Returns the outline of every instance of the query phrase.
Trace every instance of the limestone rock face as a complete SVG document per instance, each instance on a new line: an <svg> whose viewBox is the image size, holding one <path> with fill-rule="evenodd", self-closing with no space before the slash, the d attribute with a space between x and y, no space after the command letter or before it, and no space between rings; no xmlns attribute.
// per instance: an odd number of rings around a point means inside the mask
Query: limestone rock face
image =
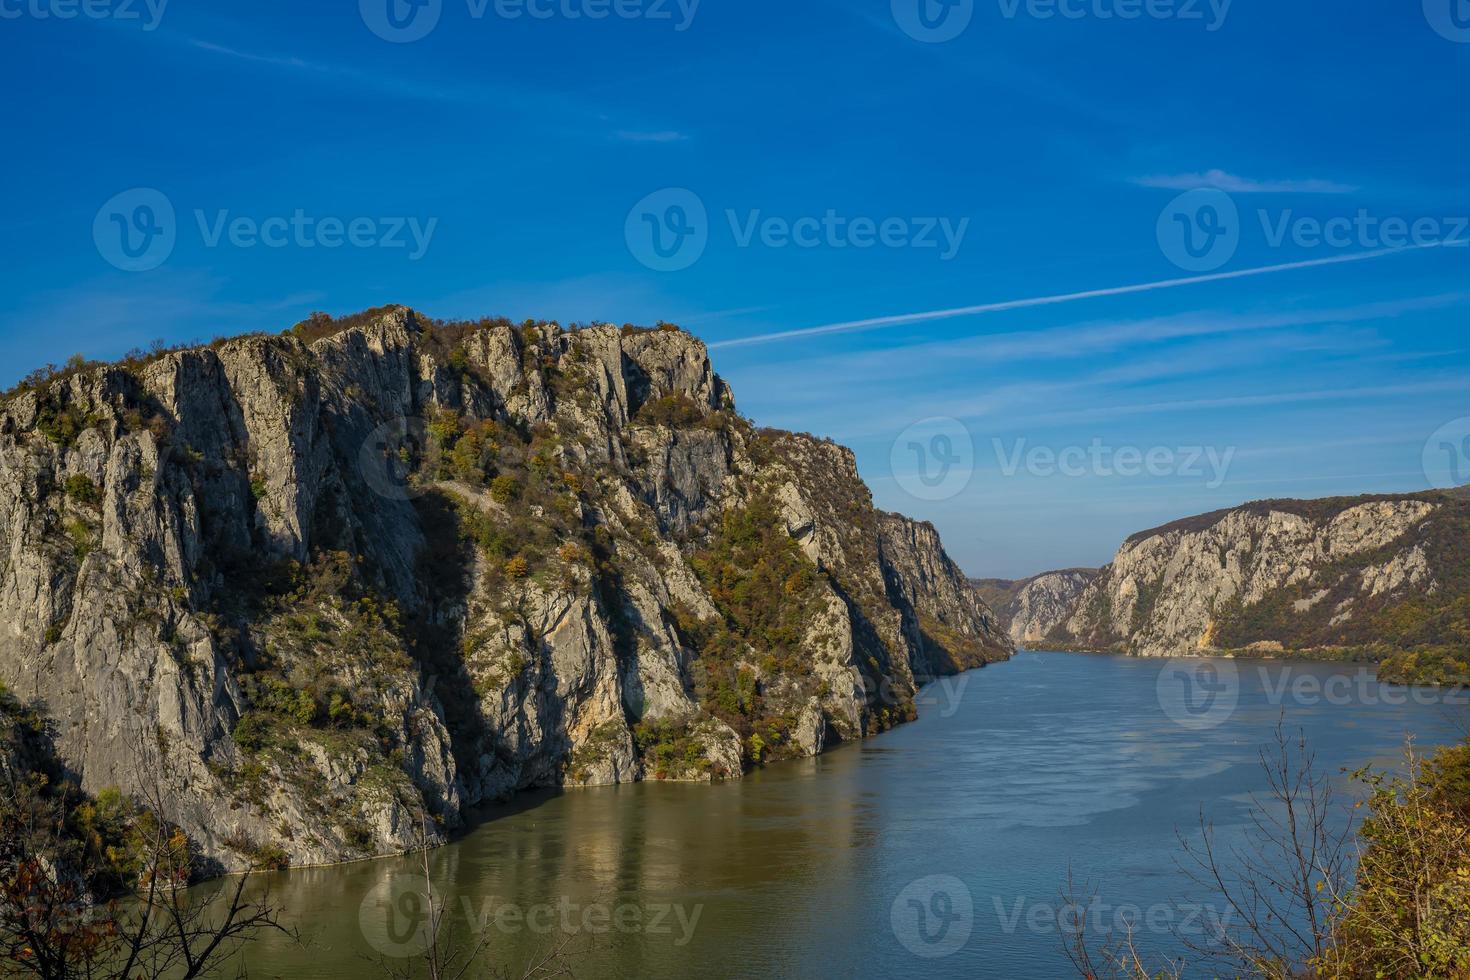
<svg viewBox="0 0 1470 980"><path fill-rule="evenodd" d="M1432 493L1389 498L1347 498L1319 501L1270 501L1194 518L1135 536L1124 544L1113 560L1073 601L1069 615L1047 635L1070 645L1140 654L1173 656L1249 650L1276 652L1391 649L1416 635L1405 616L1434 616L1432 610L1397 613L1441 591L1440 576L1463 580L1463 547L1467 507L1463 496Z"/></svg>
<svg viewBox="0 0 1470 980"><path fill-rule="evenodd" d="M809 437L755 429L739 417L702 344L680 331L436 323L392 306L317 331L246 337L107 366L85 366L24 387L0 406L0 678L20 697L42 701L64 760L86 788L149 789L219 869L243 867L265 846L300 865L384 853L407 846L424 812L444 832L456 826L465 807L533 786L733 777L765 760L811 754L912 718L914 689L926 678L1006 657L1012 646L982 599L947 558L932 527L875 510L848 450ZM1361 580L1369 592L1425 575L1409 558ZM1342 548L1375 539L1370 521L1342 526ZM754 587L771 562L786 570L772 590Z"/></svg>
<svg viewBox="0 0 1470 980"><path fill-rule="evenodd" d="M1094 569L1072 569L1045 573L1020 581L985 580L975 583L992 603L1012 642L1019 646L1041 646L1055 629L1073 615L1078 598L1099 573Z"/></svg>

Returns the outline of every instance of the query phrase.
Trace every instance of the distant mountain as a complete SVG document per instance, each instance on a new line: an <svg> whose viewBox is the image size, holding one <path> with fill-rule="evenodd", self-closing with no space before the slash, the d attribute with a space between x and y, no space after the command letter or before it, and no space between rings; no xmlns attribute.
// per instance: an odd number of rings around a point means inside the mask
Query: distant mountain
<svg viewBox="0 0 1470 980"><path fill-rule="evenodd" d="M1100 570L1078 568L1045 573L1022 580L987 579L973 580L973 584L994 611L1013 642L1018 645L1034 645L1042 643L1060 625L1072 615L1078 597L1097 576Z"/></svg>
<svg viewBox="0 0 1470 980"><path fill-rule="evenodd" d="M1139 655L1300 655L1378 659L1412 651L1434 658L1470 650L1470 492L1464 490L1309 500L1265 500L1180 520L1129 537L1111 562L1073 596L1066 614L1058 618L1053 601L1077 581L1074 573L1051 573L1028 581L1009 598L990 592L1013 634L1067 648L1119 651ZM1043 582L1045 615L1031 618L1024 595ZM1031 635L1056 618L1042 638Z"/></svg>

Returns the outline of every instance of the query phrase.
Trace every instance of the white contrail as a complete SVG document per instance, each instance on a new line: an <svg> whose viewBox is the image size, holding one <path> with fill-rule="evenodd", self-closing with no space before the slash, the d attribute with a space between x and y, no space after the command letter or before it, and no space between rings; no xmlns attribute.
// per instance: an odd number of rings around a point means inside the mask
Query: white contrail
<svg viewBox="0 0 1470 980"><path fill-rule="evenodd" d="M827 334L860 331L905 324L1057 304L1179 287L1366 260L1427 248L1435 248L1448 243L1430 244L1384 249L1312 260L1079 292L851 321L731 339L709 343L710 348L741 346Z"/></svg>

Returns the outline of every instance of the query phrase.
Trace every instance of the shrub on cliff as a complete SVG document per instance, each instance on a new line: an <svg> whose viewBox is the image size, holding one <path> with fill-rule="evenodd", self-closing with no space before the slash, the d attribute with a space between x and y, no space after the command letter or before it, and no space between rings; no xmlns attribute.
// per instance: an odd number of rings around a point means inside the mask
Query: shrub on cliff
<svg viewBox="0 0 1470 980"><path fill-rule="evenodd" d="M1364 772L1358 774L1371 791L1359 835L1365 844L1352 891L1344 899L1332 950L1314 964L1318 975L1334 977L1470 977L1470 819L1470 743L1442 751L1428 762L1411 754L1404 775Z"/></svg>
<svg viewBox="0 0 1470 980"><path fill-rule="evenodd" d="M645 402L639 409L636 419L641 424L680 427L698 424L703 420L703 414L699 406L688 395L674 394Z"/></svg>
<svg viewBox="0 0 1470 980"><path fill-rule="evenodd" d="M686 609L675 608L681 632L698 655L692 674L701 706L741 734L747 763L756 764L788 754L793 719L767 704L766 688L778 675L799 685L809 679L810 663L799 654L802 641L817 602L819 573L789 535L773 500L761 495L742 508L727 512L706 546L693 557L692 565L720 612L721 619L700 620ZM747 661L753 653L762 667L759 675Z"/></svg>

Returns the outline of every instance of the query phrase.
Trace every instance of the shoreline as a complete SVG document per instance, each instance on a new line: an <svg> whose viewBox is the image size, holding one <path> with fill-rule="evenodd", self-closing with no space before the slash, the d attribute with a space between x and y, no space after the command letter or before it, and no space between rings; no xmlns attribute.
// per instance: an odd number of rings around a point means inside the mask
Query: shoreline
<svg viewBox="0 0 1470 980"><path fill-rule="evenodd" d="M516 802L537 793L553 796L573 791L597 791L641 784L690 786L732 784L756 774L789 764L813 761L834 751L863 744L918 720L921 705L917 696L931 686L1008 661L1017 653L1032 652L1016 649L1004 660L983 662L953 673L937 675L920 680L916 676L915 703L915 718L902 720L889 728L855 739L845 739L824 745L823 749L814 755L779 759L742 773L739 778L709 779L659 779L647 777L615 783L532 786L516 791L506 799L486 801L465 808L471 815L504 807L511 811L497 816L512 816ZM312 870L321 870L407 857L426 850L433 851L461 841L498 817L489 815L482 819L466 819L460 829L425 847L345 859L339 861L291 864L283 868L226 871L193 882L190 888L241 876L262 876Z"/></svg>
<svg viewBox="0 0 1470 980"><path fill-rule="evenodd" d="M1105 655L1144 660L1195 660L1222 659L1247 661L1328 663L1379 666L1383 660L1354 656L1337 657L1316 655L1306 652L1299 655L1289 651L1213 650L1191 653L1168 654L1154 653L1132 653L1124 650L1071 648L1063 645L1056 645L1049 649L1017 648L1017 653L1063 653L1081 655Z"/></svg>
<svg viewBox="0 0 1470 980"><path fill-rule="evenodd" d="M1268 654L1256 651L1239 652L1229 651L1215 651L1197 654L1177 654L1129 653L1117 650L1092 650L1059 648L1046 650L1018 647L1016 653L1057 654L1084 656L1113 656L1127 659L1180 661L1217 659L1235 661L1282 664L1294 663L1366 667L1375 667L1375 682L1387 687L1444 691L1464 690L1470 692L1470 683L1408 683L1397 680L1385 680L1377 675L1376 670L1383 665L1384 660L1321 657L1308 655Z"/></svg>

